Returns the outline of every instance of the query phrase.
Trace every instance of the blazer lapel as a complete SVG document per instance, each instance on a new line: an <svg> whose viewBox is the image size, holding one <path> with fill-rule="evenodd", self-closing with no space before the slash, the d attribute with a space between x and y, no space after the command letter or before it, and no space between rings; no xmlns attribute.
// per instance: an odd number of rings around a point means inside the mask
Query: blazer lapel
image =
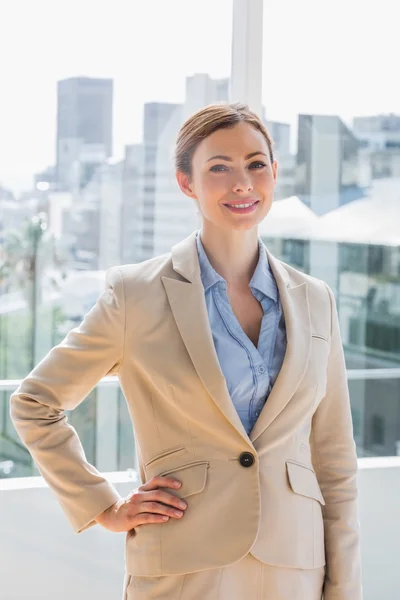
<svg viewBox="0 0 400 600"><path fill-rule="evenodd" d="M311 322L306 282L296 285L292 285L288 271L270 252L264 245L273 274L277 284L285 320L287 342L286 353L280 371L264 406L249 436L252 442L260 436L285 407L294 395L305 373L310 358L312 334Z"/></svg>
<svg viewBox="0 0 400 600"><path fill-rule="evenodd" d="M224 375L220 367L212 336L201 278L196 245L196 231L172 248L172 268L186 280L163 276L161 278L165 288L171 309L181 336L199 377L220 410L246 441L254 442L283 409L296 391L307 366L311 345L311 329L307 295L306 282L290 288L289 273L280 262L274 258L264 244L279 291L286 324L287 338L287 348L282 367L265 405L249 436L245 430L230 396Z"/></svg>
<svg viewBox="0 0 400 600"><path fill-rule="evenodd" d="M231 423L248 442L248 436L233 404L227 387L226 380L220 367L212 336L204 294L204 289L201 282L184 282L163 276L162 278L168 297L169 302L178 328L198 375L216 404L225 416Z"/></svg>

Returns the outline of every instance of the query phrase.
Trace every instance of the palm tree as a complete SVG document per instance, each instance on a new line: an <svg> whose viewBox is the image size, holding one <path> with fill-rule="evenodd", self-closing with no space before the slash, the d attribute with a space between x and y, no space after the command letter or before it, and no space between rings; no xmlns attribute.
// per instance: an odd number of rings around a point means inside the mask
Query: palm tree
<svg viewBox="0 0 400 600"><path fill-rule="evenodd" d="M35 341L37 329L37 308L40 303L42 292L42 286L41 272L47 262L57 267L63 267L64 261L57 252L54 237L47 231L47 213L41 212L25 222L21 230L11 230L6 234L3 257L0 256L0 284L8 287L14 282L24 293L31 316L31 332L30 341L31 345L30 360L32 369L36 363L35 350ZM50 282L56 287L58 281L53 277ZM61 277L65 277L64 270Z"/></svg>
<svg viewBox="0 0 400 600"><path fill-rule="evenodd" d="M43 281L41 275L45 263L49 262L56 267L63 267L65 262L58 253L54 241L54 236L49 234L47 227L47 217L45 213L40 213L25 222L20 230L13 229L6 232L3 241L3 246L0 245L0 291L5 292L11 289L12 284L16 284L24 293L31 316L30 352L29 357L31 370L34 366L36 361L35 352L35 344L37 329L37 306L40 300ZM0 439L6 446L7 450L0 454L0 459L8 458L23 468L33 469L33 463L29 454L13 433L9 433L9 411L7 402L1 402L3 409L2 427L0 433ZM7 327L2 331L4 318L0 317L0 338L2 342L0 349L4 354L2 363L7 374L7 339L5 339ZM52 284L56 285L57 281L51 277ZM65 277L64 270L61 277Z"/></svg>

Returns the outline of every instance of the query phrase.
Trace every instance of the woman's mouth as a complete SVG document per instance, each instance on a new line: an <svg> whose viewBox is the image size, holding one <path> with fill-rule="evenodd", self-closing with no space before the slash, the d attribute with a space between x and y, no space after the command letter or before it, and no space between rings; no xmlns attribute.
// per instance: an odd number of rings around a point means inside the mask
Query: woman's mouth
<svg viewBox="0 0 400 600"><path fill-rule="evenodd" d="M246 204L245 202L238 204L224 204L231 212L240 213L249 213L255 210L257 205L260 201L256 201L252 202L248 202Z"/></svg>

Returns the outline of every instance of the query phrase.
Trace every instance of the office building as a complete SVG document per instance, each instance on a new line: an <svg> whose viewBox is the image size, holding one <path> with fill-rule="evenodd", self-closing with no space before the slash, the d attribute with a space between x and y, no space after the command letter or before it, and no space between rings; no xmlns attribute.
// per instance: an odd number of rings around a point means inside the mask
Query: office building
<svg viewBox="0 0 400 600"><path fill-rule="evenodd" d="M59 81L57 85L57 136L56 149L57 163L56 170L59 189L78 190L85 186L92 176L97 167L112 155L113 107L113 80L87 77L74 77Z"/></svg>

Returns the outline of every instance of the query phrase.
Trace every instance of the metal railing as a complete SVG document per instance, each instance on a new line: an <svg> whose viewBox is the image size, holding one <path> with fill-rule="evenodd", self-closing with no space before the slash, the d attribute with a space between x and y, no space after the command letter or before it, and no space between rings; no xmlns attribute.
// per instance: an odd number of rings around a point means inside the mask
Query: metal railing
<svg viewBox="0 0 400 600"><path fill-rule="evenodd" d="M117 376L109 376L101 379L85 401L72 411L66 411L70 422L76 429L81 441L87 458L100 472L118 472L137 468L137 461L133 428L126 403ZM354 434L359 457L380 457L400 455L400 424L397 432L394 423L400 423L400 368L372 368L370 369L351 369L347 370L353 420ZM38 475L37 469L27 449L21 442L13 426L9 413L8 399L22 380L0 380L0 478Z"/></svg>
<svg viewBox="0 0 400 600"><path fill-rule="evenodd" d="M348 380L358 380L363 379L367 380L376 379L400 379L400 368L354 369L347 369L347 376ZM0 380L0 391L9 391L12 393L22 381L22 379L14 380L6 379L8 380ZM119 383L118 376L108 376L99 380L97 386L102 387L113 386Z"/></svg>

